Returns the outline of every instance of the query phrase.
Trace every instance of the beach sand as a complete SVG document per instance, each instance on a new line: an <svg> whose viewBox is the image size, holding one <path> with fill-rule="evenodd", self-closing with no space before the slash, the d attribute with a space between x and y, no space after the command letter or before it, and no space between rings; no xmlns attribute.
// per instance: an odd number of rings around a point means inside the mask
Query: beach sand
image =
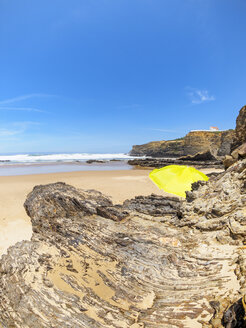
<svg viewBox="0 0 246 328"><path fill-rule="evenodd" d="M26 239L30 239L32 232L30 220L25 211L23 205L27 195L32 190L35 185L45 184L57 182L64 182L77 188L88 189L95 189L109 196L115 204L134 197L138 195L148 195L152 193L163 195L170 195L159 189L153 183L148 176L151 170L140 170L89 171L69 172L31 175L13 176L0 176L0 232L0 255L6 252L7 248L19 241ZM204 173L208 173L212 170L204 170Z"/></svg>

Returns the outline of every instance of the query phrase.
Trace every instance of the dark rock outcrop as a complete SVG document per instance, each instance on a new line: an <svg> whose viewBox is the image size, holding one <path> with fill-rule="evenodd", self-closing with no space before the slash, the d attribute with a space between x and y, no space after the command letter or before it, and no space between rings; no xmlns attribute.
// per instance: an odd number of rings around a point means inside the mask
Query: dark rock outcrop
<svg viewBox="0 0 246 328"><path fill-rule="evenodd" d="M97 163L102 164L107 162L104 160L87 160L86 163L89 164Z"/></svg>
<svg viewBox="0 0 246 328"><path fill-rule="evenodd" d="M182 161L182 160L185 161L211 161L215 162L218 160L215 158L216 157L212 155L210 150L207 151L199 153L197 153L194 155L189 155L182 157L181 157L177 160Z"/></svg>
<svg viewBox="0 0 246 328"><path fill-rule="evenodd" d="M186 158L184 156L182 160L181 158L175 159L153 158L147 158L141 159L143 158L138 158L131 160L128 161L129 166L130 165L143 167L158 168L164 167L168 165L187 165L196 167L197 169L206 168L223 168L223 164L222 161L218 160L208 160L204 161L196 159L192 159L192 157Z"/></svg>
<svg viewBox="0 0 246 328"><path fill-rule="evenodd" d="M233 165L223 174L213 178L206 183L196 183L189 195L189 202L152 195L148 197L137 197L118 206L114 206L109 199L98 192L78 190L63 183L59 183L36 187L28 196L24 206L31 219L33 227L32 241L23 241L10 248L0 261L0 322L4 327L67 328L79 327L90 328L105 327L130 328L165 328L169 327L176 328L194 327L211 328L221 327L223 323L223 313L246 292L246 257L243 245L246 240L246 159Z"/></svg>
<svg viewBox="0 0 246 328"><path fill-rule="evenodd" d="M226 131L194 131L190 132L183 138L178 139L174 140L164 141L156 141L141 145L137 145L133 146L131 152L130 150L130 155L135 156L168 157L178 157L190 155L195 155L196 153L200 153L209 151L215 156L224 156L231 153L231 145L233 141L234 135L234 130L228 130Z"/></svg>
<svg viewBox="0 0 246 328"><path fill-rule="evenodd" d="M149 195L151 196L138 196L133 199L129 200L127 200L123 203L123 207L131 211L137 211L137 212L155 216L163 216L168 215L170 214L178 217L180 210L181 202L179 198L177 197L165 197L153 194Z"/></svg>
<svg viewBox="0 0 246 328"><path fill-rule="evenodd" d="M245 321L244 319L245 315L245 311L242 302L242 298L239 299L239 300L232 305L231 305L229 309L225 311L225 312L222 319L223 326L227 328L236 328L234 327L241 328L239 327L244 328L245 326Z"/></svg>

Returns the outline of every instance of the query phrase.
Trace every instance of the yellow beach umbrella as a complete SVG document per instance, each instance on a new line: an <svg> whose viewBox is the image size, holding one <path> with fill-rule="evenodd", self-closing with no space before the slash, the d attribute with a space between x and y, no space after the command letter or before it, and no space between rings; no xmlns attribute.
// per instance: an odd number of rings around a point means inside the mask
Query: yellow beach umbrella
<svg viewBox="0 0 246 328"><path fill-rule="evenodd" d="M158 169L154 169L149 175L150 179L161 189L165 191L185 198L186 196L185 191L191 190L191 184L196 181L201 180L207 181L209 178L203 173L195 169L196 168L180 165L171 165Z"/></svg>

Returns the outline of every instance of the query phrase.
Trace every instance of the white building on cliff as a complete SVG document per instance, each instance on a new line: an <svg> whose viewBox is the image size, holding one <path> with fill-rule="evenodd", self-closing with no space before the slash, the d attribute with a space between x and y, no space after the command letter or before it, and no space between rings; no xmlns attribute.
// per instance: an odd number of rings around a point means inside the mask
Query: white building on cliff
<svg viewBox="0 0 246 328"><path fill-rule="evenodd" d="M192 130L189 132L197 132L201 131L210 132L223 131L218 128L219 127L214 126L210 126L210 129L208 130Z"/></svg>

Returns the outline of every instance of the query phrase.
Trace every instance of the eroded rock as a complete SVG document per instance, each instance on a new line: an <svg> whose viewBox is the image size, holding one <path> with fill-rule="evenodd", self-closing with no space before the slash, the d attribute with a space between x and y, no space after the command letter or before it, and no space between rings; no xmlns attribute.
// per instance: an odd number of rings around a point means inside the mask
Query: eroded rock
<svg viewBox="0 0 246 328"><path fill-rule="evenodd" d="M244 247L246 229L246 159L231 166L224 174L212 178L208 183L197 183L193 188L190 201L181 202L176 198L168 198L152 195L127 201L122 205L114 206L110 200L99 192L79 190L63 183L59 183L36 187L28 196L24 206L31 219L33 228L32 240L19 243L9 249L8 254L3 256L0 263L0 322L6 327L72 327L96 328L101 327L134 328L138 327L153 328L218 327L223 318L223 313L235 302L240 299L245 290L246 258Z"/></svg>
<svg viewBox="0 0 246 328"><path fill-rule="evenodd" d="M236 120L236 126L234 138L232 146L232 150L236 149L238 147L244 143L246 142L246 106L243 106L240 111L238 116Z"/></svg>
<svg viewBox="0 0 246 328"><path fill-rule="evenodd" d="M179 198L177 197L165 197L153 194L149 195L151 196L138 196L133 199L129 200L127 200L123 203L123 207L124 207L132 211L137 211L137 212L151 215L156 216L164 216L169 214L173 215L178 216L180 212L181 202Z"/></svg>

